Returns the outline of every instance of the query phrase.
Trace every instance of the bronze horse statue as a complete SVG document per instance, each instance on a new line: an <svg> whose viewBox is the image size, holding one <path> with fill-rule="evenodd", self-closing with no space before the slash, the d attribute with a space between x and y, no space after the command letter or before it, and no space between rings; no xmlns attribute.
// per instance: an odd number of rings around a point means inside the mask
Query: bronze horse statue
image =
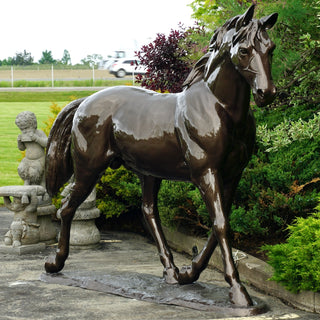
<svg viewBox="0 0 320 320"><path fill-rule="evenodd" d="M60 112L50 132L46 157L46 185L50 196L56 195L63 184L74 174L74 182L70 193L61 206L61 230L57 253L45 263L46 272L53 273L61 271L69 253L70 226L76 210L91 192L106 167L117 168L122 165L136 173L141 180L142 194L142 211L155 240L164 269L164 276L167 283L187 284L196 281L206 266L218 243L221 249L225 278L230 286L230 301L240 306L251 306L253 302L240 281L227 236L229 214L233 197L243 170L247 164L252 152L255 139L255 120L249 107L251 89L257 106L265 106L273 100L276 90L271 78L271 57L275 46L266 31L276 23L277 13L257 20L253 19L254 9L254 4L244 14L233 18L216 30L210 42L209 51L196 64L185 82L184 91L174 94L162 94L141 88L120 86L104 89L86 98L73 101ZM161 227L157 206L157 196L162 179L168 179L192 182L200 191L212 221L212 232L201 252L192 260L192 264L179 270L175 265Z"/></svg>

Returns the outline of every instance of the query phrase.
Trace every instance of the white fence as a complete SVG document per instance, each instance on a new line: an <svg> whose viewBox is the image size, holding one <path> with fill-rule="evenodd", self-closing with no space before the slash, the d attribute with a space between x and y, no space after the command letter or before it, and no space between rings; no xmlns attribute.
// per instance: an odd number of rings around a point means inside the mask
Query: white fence
<svg viewBox="0 0 320 320"><path fill-rule="evenodd" d="M60 66L56 67L53 65L48 68L43 68L45 69L35 67L33 68L28 67L26 68L18 67L4 68L0 68L0 82L9 82L13 88L14 86L14 82L22 80L29 81L42 81L51 82L51 86L54 87L54 81L64 81L87 80L91 80L93 83L97 80L118 80L115 76L110 74L108 70L102 69L89 68L85 69L73 68L75 69L70 68L62 69ZM132 80L132 77L126 77L126 79Z"/></svg>

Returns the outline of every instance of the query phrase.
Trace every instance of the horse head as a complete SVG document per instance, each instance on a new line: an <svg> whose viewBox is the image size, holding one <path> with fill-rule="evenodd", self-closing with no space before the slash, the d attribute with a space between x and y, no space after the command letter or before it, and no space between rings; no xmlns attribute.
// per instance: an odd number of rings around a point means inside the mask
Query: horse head
<svg viewBox="0 0 320 320"><path fill-rule="evenodd" d="M244 14L230 19L223 26L216 29L210 41L209 50L195 65L184 83L184 88L188 88L193 84L203 79L211 85L217 78L222 63L227 61L232 62L233 66L242 76L251 87L255 101L258 106L264 106L272 102L276 93L276 89L272 81L271 70L271 65L272 55L275 45L270 39L266 31L274 26L277 20L278 14L275 13L257 20L253 18L255 5L252 5ZM228 78L231 75L227 73Z"/></svg>
<svg viewBox="0 0 320 320"><path fill-rule="evenodd" d="M257 20L253 19L254 5L252 5L242 16L238 16L233 23L234 27L229 40L230 47L229 51L231 60L235 67L246 80L249 84L252 90L256 104L259 106L264 106L272 102L276 93L276 88L272 81L271 70L271 63L273 50L275 49L275 45L270 39L266 31L267 30L273 27L277 20L278 14L275 13Z"/></svg>

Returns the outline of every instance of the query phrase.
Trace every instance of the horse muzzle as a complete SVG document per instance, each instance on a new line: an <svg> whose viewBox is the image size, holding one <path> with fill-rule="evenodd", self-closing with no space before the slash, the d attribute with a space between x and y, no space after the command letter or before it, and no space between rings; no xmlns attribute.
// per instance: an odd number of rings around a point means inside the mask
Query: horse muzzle
<svg viewBox="0 0 320 320"><path fill-rule="evenodd" d="M264 89L259 88L254 92L253 93L255 102L259 107L263 107L269 104L275 99L276 93L276 88L273 84L268 87Z"/></svg>

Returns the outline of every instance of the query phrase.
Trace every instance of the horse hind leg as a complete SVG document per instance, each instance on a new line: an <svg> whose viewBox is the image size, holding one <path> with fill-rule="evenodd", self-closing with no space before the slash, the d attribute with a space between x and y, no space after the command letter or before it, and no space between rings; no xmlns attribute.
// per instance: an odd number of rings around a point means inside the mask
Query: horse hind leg
<svg viewBox="0 0 320 320"><path fill-rule="evenodd" d="M69 196L64 201L60 210L61 220L61 224L60 235L58 243L58 247L55 256L50 256L45 264L45 268L46 272L51 273L56 273L62 270L69 253L70 232L72 220L77 209L84 200L88 197L95 185L97 179L96 175L87 174L83 174L79 177L76 177L71 189Z"/></svg>
<svg viewBox="0 0 320 320"><path fill-rule="evenodd" d="M142 211L147 224L152 235L156 243L159 252L160 260L164 267L164 276L167 283L172 284L178 283L179 270L174 263L172 254L167 244L161 225L157 205L157 200L158 192L160 188L161 180L150 176L140 176L143 196L142 203Z"/></svg>
<svg viewBox="0 0 320 320"><path fill-rule="evenodd" d="M88 165L88 161L84 161L85 158L75 163L75 167L74 182L71 188L71 192L63 202L60 210L61 222L61 228L57 251L55 256L49 257L48 261L45 264L45 270L50 273L56 273L62 270L65 262L69 254L70 232L72 220L77 209L81 204L89 195L94 187L101 173L110 163L112 157L110 156L107 160L101 152L99 159L96 159L97 166L95 167ZM91 157L88 155L88 159Z"/></svg>

